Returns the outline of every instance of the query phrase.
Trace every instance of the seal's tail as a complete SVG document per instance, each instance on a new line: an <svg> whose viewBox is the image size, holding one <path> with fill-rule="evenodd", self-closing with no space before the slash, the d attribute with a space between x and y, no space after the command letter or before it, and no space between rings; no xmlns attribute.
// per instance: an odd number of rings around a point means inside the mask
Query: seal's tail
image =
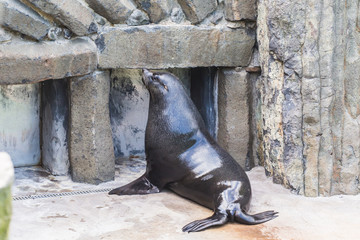
<svg viewBox="0 0 360 240"><path fill-rule="evenodd" d="M238 211L234 216L234 220L237 222L244 224L250 225L254 225L266 222L278 217L278 212L271 211L267 211L252 215L247 214L247 213L242 211Z"/></svg>

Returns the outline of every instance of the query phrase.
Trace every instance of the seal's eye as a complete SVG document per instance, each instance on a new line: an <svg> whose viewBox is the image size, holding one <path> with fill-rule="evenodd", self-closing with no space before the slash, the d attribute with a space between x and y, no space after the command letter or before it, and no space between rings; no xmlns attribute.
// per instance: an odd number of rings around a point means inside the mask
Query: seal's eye
<svg viewBox="0 0 360 240"><path fill-rule="evenodd" d="M156 74L154 74L152 78L153 80L157 82L163 86L165 90L168 90L168 87L161 81L160 80L160 76Z"/></svg>

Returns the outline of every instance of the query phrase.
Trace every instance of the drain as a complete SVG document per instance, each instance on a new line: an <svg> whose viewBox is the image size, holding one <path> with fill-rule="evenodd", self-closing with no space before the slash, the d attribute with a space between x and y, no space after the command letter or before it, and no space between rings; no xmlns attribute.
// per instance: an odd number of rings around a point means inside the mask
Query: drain
<svg viewBox="0 0 360 240"><path fill-rule="evenodd" d="M13 199L13 201L17 201L33 199L52 198L69 196L84 195L88 194L101 193L108 192L114 188L106 188L104 189L95 189L91 190L75 191L69 192L53 193L39 194L33 195L15 196L11 199Z"/></svg>

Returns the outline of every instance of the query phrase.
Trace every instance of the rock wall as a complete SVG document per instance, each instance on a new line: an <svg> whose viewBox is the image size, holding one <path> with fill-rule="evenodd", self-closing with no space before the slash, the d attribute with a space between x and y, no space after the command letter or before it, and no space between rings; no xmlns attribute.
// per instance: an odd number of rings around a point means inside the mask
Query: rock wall
<svg viewBox="0 0 360 240"><path fill-rule="evenodd" d="M187 75L186 84L214 136L218 137L220 144L233 154L237 161L248 170L257 164L264 165L267 175L273 176L274 182L282 184L297 193L309 196L327 196L337 194L356 194L360 192L360 133L359 118L360 112L359 1L355 0L303 0L297 1L273 0L119 0L0 0L0 104L0 124L0 150L10 151L16 164L19 144L26 142L27 155L37 160L30 164L40 164L40 137L42 135L42 164L54 174L66 174L69 166L74 179L95 183L113 178L113 156L96 150L115 148L116 158L143 154L143 134L146 121L146 90L141 86L139 68L164 69L176 69L177 73ZM63 108L58 108L56 101L47 101L46 89L57 92L48 82L39 87L38 82L57 79L71 87L67 91L70 108L68 132L66 121L58 117ZM107 105L106 99L110 99L110 117L104 112L94 111L99 106ZM26 135L19 128L24 126L34 131L32 141L26 141ZM88 116L92 120L86 123L91 131L84 129L81 119ZM9 99L8 92L15 93L17 88L26 90ZM27 97L32 97L13 112L13 107ZM35 119L35 123L20 122L16 114L25 119ZM207 69L210 78L217 77L208 81L205 75L194 77ZM40 135L39 116L42 112L42 131ZM101 92L102 98L91 98L96 92ZM18 132L10 132L14 123ZM103 136L107 139L100 145L99 140ZM39 107L39 94L44 101ZM82 102L89 102L84 108L80 106ZM133 115L140 111L139 120ZM69 157L60 159L67 151ZM66 132L70 133L68 146ZM92 152L85 151L91 145ZM18 148L10 149L15 144Z"/></svg>
<svg viewBox="0 0 360 240"><path fill-rule="evenodd" d="M264 162L267 174L273 176L274 182L281 183L299 193L308 196L326 196L338 194L356 194L360 192L359 180L360 176L360 100L360 58L359 1L317 0L288 1L280 0L258 0L257 36L262 72L259 89L261 105L261 109L257 109L261 132L259 137L264 153L260 160Z"/></svg>
<svg viewBox="0 0 360 240"><path fill-rule="evenodd" d="M255 0L238 4L232 1L202 0L168 0L164 1L152 0L108 0L0 0L0 99L4 104L0 117L1 129L0 150L7 150L13 155L13 162L17 162L20 145L23 142L29 150L26 155L35 159L15 166L41 164L54 175L64 175L70 171L74 180L95 183L112 179L114 155L110 154L114 145L116 158L144 155L143 138L146 121L147 101L147 92L141 84L139 70L144 67L152 69L166 69L175 72L185 83L202 113L214 137L217 123L215 91L217 86L212 75L194 76L198 81L190 81L191 76L189 68L197 68L201 74L211 67L230 67L247 66L250 61L255 40ZM21 132L24 126L34 131L30 142L26 140L28 135ZM25 90L10 98L5 90L10 89L13 93L18 87ZM11 108L24 98L34 96L19 108ZM104 99L110 99L110 113L98 106L106 107L107 103ZM107 84L108 72L111 72L111 89ZM19 122L19 119L35 119L35 121ZM113 134L113 144L110 135L110 123ZM216 68L212 68L212 73L216 72ZM17 121L7 121L12 118ZM10 131L17 128L17 132Z"/></svg>

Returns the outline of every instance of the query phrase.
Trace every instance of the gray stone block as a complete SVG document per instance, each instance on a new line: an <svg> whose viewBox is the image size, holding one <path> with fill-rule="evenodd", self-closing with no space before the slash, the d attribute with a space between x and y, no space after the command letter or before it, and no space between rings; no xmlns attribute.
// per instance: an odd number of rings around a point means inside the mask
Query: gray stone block
<svg viewBox="0 0 360 240"><path fill-rule="evenodd" d="M182 10L183 9L178 8L174 7L176 8L173 8L170 14L170 18L174 23L178 23L178 24L182 22L184 20L185 16Z"/></svg>
<svg viewBox="0 0 360 240"><path fill-rule="evenodd" d="M41 111L42 117L42 164L45 169L49 170L52 175L67 175L69 171L69 163L68 140L69 118L68 86L68 79L61 79L59 80L55 80L43 81L41 89L42 107Z"/></svg>
<svg viewBox="0 0 360 240"><path fill-rule="evenodd" d="M251 20L256 20L257 12L256 0L225 0L225 18L230 21Z"/></svg>
<svg viewBox="0 0 360 240"><path fill-rule="evenodd" d="M2 0L0 3L0 12L2 16L0 19L0 24L5 27L21 33L37 40L42 40L46 36L48 31L51 27L51 24L42 17L36 12L27 6L20 2L16 0Z"/></svg>
<svg viewBox="0 0 360 240"><path fill-rule="evenodd" d="M0 171L0 239L4 240L8 240L10 222L12 213L12 201L11 188L14 178L14 171L10 156L4 152L0 152L0 164L1 162Z"/></svg>
<svg viewBox="0 0 360 240"><path fill-rule="evenodd" d="M104 69L111 68L151 68L155 69L168 68L206 67L209 66L245 66L249 63L254 43L254 36L245 29L235 29L211 27L201 27L178 25L174 26L158 25L146 25L148 26L107 28L100 35L96 41L99 51L99 67Z"/></svg>
<svg viewBox="0 0 360 240"><path fill-rule="evenodd" d="M190 22L194 24L201 22L203 20L211 13L216 9L217 5L217 1L215 0L178 0L178 2L182 8L185 14L185 15Z"/></svg>
<svg viewBox="0 0 360 240"><path fill-rule="evenodd" d="M248 73L243 69L229 69L225 68L219 70L218 91L218 143L229 152L232 156L245 170L249 164L249 160L247 157L249 150L249 132L250 134L249 123L248 80Z"/></svg>
<svg viewBox="0 0 360 240"><path fill-rule="evenodd" d="M130 15L136 8L135 4L130 0L109 0L105 1L99 0L86 0L86 1L93 10L100 15L104 17L109 21L114 24L125 23L125 22Z"/></svg>
<svg viewBox="0 0 360 240"><path fill-rule="evenodd" d="M146 25L150 23L148 15L144 12L138 9L135 9L131 14L127 20L126 23L127 25L132 26Z"/></svg>
<svg viewBox="0 0 360 240"><path fill-rule="evenodd" d="M16 168L17 167L39 165L41 156L40 151L40 97L39 84L27 84L25 85L6 85L0 86L0 149L7 152L12 156L12 160Z"/></svg>
<svg viewBox="0 0 360 240"><path fill-rule="evenodd" d="M93 12L91 9L80 1L76 0L26 0L31 3L42 11L50 15L67 27L78 36L81 36L96 32L98 28L95 19Z"/></svg>
<svg viewBox="0 0 360 240"><path fill-rule="evenodd" d="M115 161L109 113L109 102L110 78L108 72L95 72L92 74L81 77L71 78L70 83L70 151L71 174L74 181L94 184L98 184L105 181L113 180L115 172Z"/></svg>
<svg viewBox="0 0 360 240"><path fill-rule="evenodd" d="M159 0L135 0L139 8L143 9L148 15L152 23L157 23L164 19L168 13L167 14L166 4L167 6L167 1Z"/></svg>
<svg viewBox="0 0 360 240"><path fill-rule="evenodd" d="M3 28L0 27L0 43L6 42L11 40L12 38L12 36L6 32Z"/></svg>
<svg viewBox="0 0 360 240"><path fill-rule="evenodd" d="M66 40L51 42L32 43L26 42L17 42L0 45L0 84L16 84L37 82L48 79L60 79L66 77L84 75L89 73L95 70L97 66L97 51L94 42L87 38L80 38L72 40Z"/></svg>

